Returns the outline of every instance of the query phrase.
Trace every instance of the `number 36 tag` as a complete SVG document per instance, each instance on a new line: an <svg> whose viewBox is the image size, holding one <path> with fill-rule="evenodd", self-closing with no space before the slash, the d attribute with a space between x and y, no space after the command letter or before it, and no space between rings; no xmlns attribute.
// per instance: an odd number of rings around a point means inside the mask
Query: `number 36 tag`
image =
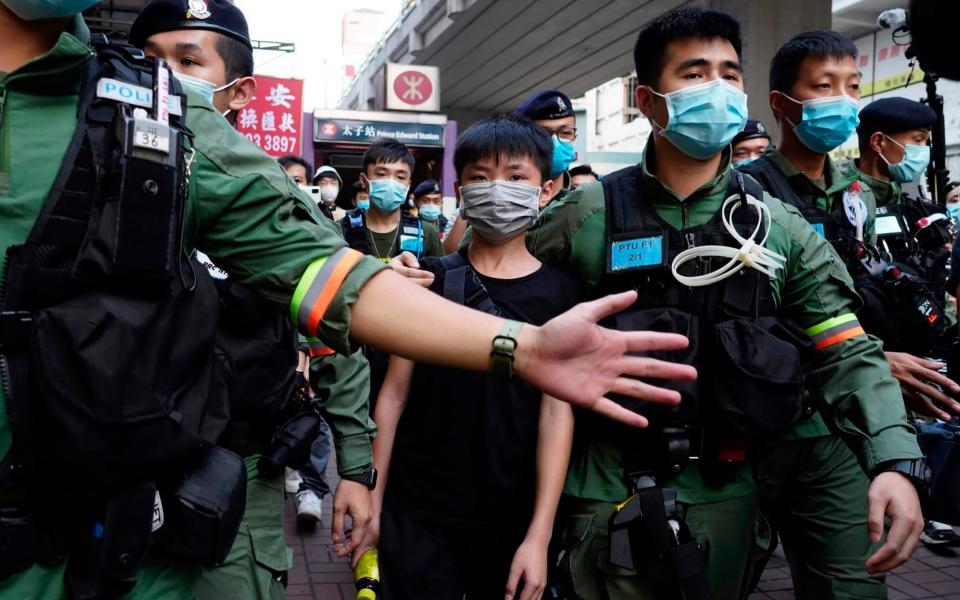
<svg viewBox="0 0 960 600"><path fill-rule="evenodd" d="M134 122L134 133L133 146L167 154L170 152L170 132L169 127L155 120L138 118Z"/></svg>

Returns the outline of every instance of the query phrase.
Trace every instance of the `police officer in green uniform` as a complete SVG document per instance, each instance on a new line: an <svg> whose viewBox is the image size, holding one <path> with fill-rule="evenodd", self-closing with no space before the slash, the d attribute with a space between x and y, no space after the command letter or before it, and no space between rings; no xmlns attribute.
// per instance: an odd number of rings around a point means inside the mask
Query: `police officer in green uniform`
<svg viewBox="0 0 960 600"><path fill-rule="evenodd" d="M194 85L197 92L210 94L209 102L232 123L253 97L256 84L252 77L253 59L246 20L240 10L229 2L207 2L208 17L199 20L182 0L157 0L147 5L131 26L130 41L151 56L163 58L185 83ZM261 453L244 452L248 475L246 509L238 538L224 563L213 569L205 569L196 591L199 598L219 598L225 593L238 595L255 593L260 598L283 597L283 588L278 578L292 566L292 554L285 544L283 529L283 490L279 475L267 479L255 469ZM320 393L329 398L324 407L339 417L333 419L335 436L340 439L359 436L364 439L341 445L342 455L338 452L338 466L349 465L341 474L346 483L338 490L347 490L359 483L359 497L364 497L364 483L372 466L370 440L374 431L366 405L366 375L362 361L356 374L351 371L337 381L326 381L328 387ZM303 347L311 357L330 355L329 362L336 363L324 370L349 369L350 358L337 356L315 338L303 338ZM230 440L248 449L265 450L248 441ZM318 206L328 219L330 215L325 206ZM273 353L283 352L283 348L274 348ZM326 435L325 428L321 426L320 435ZM256 437L248 432L245 437Z"/></svg>
<svg viewBox="0 0 960 600"><path fill-rule="evenodd" d="M929 139L937 116L930 107L907 98L893 97L873 101L860 111L858 133L860 157L854 162L862 180L873 190L877 203L878 249L891 266L891 276L872 279L878 293L865 302L876 311L865 324L865 329L883 340L892 371L899 381L908 408L923 415L949 422L951 412L960 413L960 405L943 391L960 393L960 386L939 372L945 365L922 357L939 355L951 342L948 330L956 322L946 310L946 264L949 257L948 243L954 235L948 215L939 207L905 191L903 187L915 185L928 166L930 159ZM920 541L932 545L956 543L957 537L949 525L928 521ZM910 294L896 294L905 282L909 284ZM894 280L893 272L901 276Z"/></svg>
<svg viewBox="0 0 960 600"><path fill-rule="evenodd" d="M639 35L634 53L638 75L637 104L655 126L642 163L575 190L545 212L527 241L540 259L571 269L594 294L633 287L641 294L635 309L612 321L621 326L699 332L688 357L700 370L699 388L686 389L679 424L673 414L662 417L663 430L646 438L634 432L616 432L588 418L578 418L575 446L558 519L561 566L571 596L587 599L674 597L682 584L686 599L705 592L694 583L705 574L714 598L743 598L751 590L750 562L760 494L743 454L757 448L760 440L781 437L805 408L815 416L801 419L797 429L822 428L824 439L840 457L856 455L874 479L869 496L871 536L879 540L885 515L892 519L887 545L874 559L877 570L887 570L907 559L922 526L916 490L907 476L885 470L921 455L879 345L863 333L854 316L859 303L850 280L834 252L792 208L766 194L730 168L730 141L746 122L746 107L740 64L739 24L727 14L698 7L683 7L650 22ZM698 573L696 560L645 565L642 557L632 557L639 571L626 567L619 525L650 483L635 475L651 471L659 475L659 483L675 490L678 506L667 533L659 526L634 535L629 544L635 554L667 540L682 540L683 521L702 551L706 571ZM783 367L801 362L796 353L809 357L805 394L785 389L775 392L746 385L751 373L765 379L764 369L777 369L776 381L788 381ZM840 481L809 496L832 513L835 503L868 505L866 489L852 496ZM728 317L739 313L752 324L730 335ZM660 556L676 556L691 549L668 544L655 550ZM664 507L644 514L671 512L671 495L663 491ZM829 474L837 462L830 456L818 465ZM771 340L770 318L785 328ZM784 330L802 331L786 347ZM860 521L857 532L866 539L868 523ZM738 407L736 402L756 396L754 404ZM688 456L699 457L680 470ZM751 365L747 355L763 357ZM744 201L745 194L761 202Z"/></svg>
<svg viewBox="0 0 960 600"><path fill-rule="evenodd" d="M569 97L560 90L542 90L533 94L518 105L513 114L517 117L530 120L547 130L551 137L553 145L552 165L549 177L554 181L553 192L549 198L541 199L541 210L551 203L562 198L570 186L570 175L567 170L576 157L574 145L577 135L576 121L572 103Z"/></svg>
<svg viewBox="0 0 960 600"><path fill-rule="evenodd" d="M930 157L929 138L937 117L930 107L910 99L895 97L873 101L860 111L858 133L860 156L854 163L860 178L875 194L877 209L876 226L879 250L887 254L887 258L919 277L936 297L935 302L942 308L945 302L946 264L949 254L946 245L950 238L949 218L941 209L919 197L905 193L904 187L916 184L928 166ZM891 323L892 311L884 309L886 326L881 322L875 331L865 324L866 329L884 341L893 374L900 381L907 407L916 412L946 421L950 419L947 409L954 413L960 412L960 404L942 391L960 392L960 386L937 371L944 365L919 356L935 354L934 347L924 342L932 341L942 348L938 340L949 323L931 322L931 315L921 315L921 322L908 316Z"/></svg>
<svg viewBox="0 0 960 600"><path fill-rule="evenodd" d="M763 510L781 537L799 598L882 598L887 596L881 574L907 559L920 532L914 526L899 530L895 541L892 529L886 545L877 551L880 534L874 492L888 468L916 478L923 470L907 440L910 430L905 425L900 436L881 435L883 443L876 447L863 436L876 431L873 421L866 420L858 440L849 437L851 428L832 423L829 412L820 411L799 425L784 440L770 448L756 468L762 488ZM770 66L770 105L782 128L781 146L743 167L765 190L800 213L838 252L840 260L830 252L833 275L850 282L863 249L876 244L875 226L876 202L870 187L860 181L856 172L843 173L827 154L850 137L857 125L860 76L856 63L857 50L851 41L834 31L815 31L797 35L778 50ZM885 399L863 409L889 415L901 412L887 367L873 342L869 342L883 376L882 383L869 382L870 393ZM818 401L831 403L832 388L814 391ZM844 366L842 376L859 377L853 368ZM842 337L846 334L839 330L827 330ZM870 491L870 505L862 502ZM858 379L867 387L869 379Z"/></svg>
<svg viewBox="0 0 960 600"><path fill-rule="evenodd" d="M182 246L185 251L199 246L220 267L275 305L287 309L302 333L319 337L342 354L351 353L350 339L375 344L416 360L478 370L492 369L522 377L554 396L637 425L646 421L602 398L608 390L668 402L678 398L667 390L634 386L625 376L652 372L666 378L691 377L690 369L625 355L629 352L682 347L682 338L650 333L630 335L595 327L594 323L633 300L630 294L583 305L541 327L522 326L462 309L402 281L377 263L347 249L333 224L322 220L312 202L298 190L281 168L233 129L203 97L191 91L180 97L179 86L159 64L101 44L101 55L89 46L89 32L78 12L94 4L91 0L42 4L17 0L0 1L0 27L5 39L0 51L0 194L2 247L12 255L37 227L50 232L50 220L38 218L64 161L68 180L92 171L72 172L68 147L79 154L85 146L70 143L75 131L104 130L104 110L88 114L77 110L81 95L112 115L135 119L124 123L146 127L137 143L164 148L162 133L178 126L177 112L187 112L193 139L182 152L171 137L166 147L184 168ZM100 455L114 461L131 460L135 473L148 467L137 453L111 456L111 448L122 448L109 438L53 439L40 428L14 440L10 430L28 425L9 419L8 408L24 409L16 395L5 390L0 410L0 452L4 457L4 486L0 491L0 598L64 599L64 556L37 543L44 535L66 536L75 530L86 541L103 540L101 524L50 532L28 512L37 505L7 483L23 478L16 466L18 443L56 453L67 441L86 453L102 447ZM127 598L190 599L199 573L200 560L176 561L151 552L142 563L126 558L112 566L136 577ZM137 377L144 367L169 367L144 360L154 343L190 343L190 336L166 336L161 339L137 339L136 368L129 374L107 369L87 379ZM49 310L18 311L6 284L5 324L28 329L41 325L33 315L49 315ZM346 555L362 537L369 494L358 494L353 536L335 538L336 549ZM95 285L85 297L90 301L141 293L146 289L98 289ZM180 299L208 284L188 276L191 269L181 262ZM97 491L77 480L70 494L43 499L69 502ZM52 468L30 477L57 483L74 476ZM118 60L127 65L104 82L88 66L118 66ZM208 3L193 1L183 7L200 20L209 16ZM397 321L397 310L410 316L412 324L430 320L444 333ZM4 359L24 347L4 330ZM70 183L69 191L82 197L97 193L96 188ZM96 555L68 554L65 564L95 562ZM155 390L150 386L126 391L140 403ZM150 195L163 189L146 180L131 189ZM80 349L48 344L45 357L55 350L63 358ZM90 360L131 361L129 356L83 357ZM101 334L117 328L105 320L93 333ZM164 529L162 514L155 513L152 525ZM58 405L44 404L50 414L58 414ZM60 198L65 188L57 187L50 196ZM171 92L166 102L160 102L164 88ZM167 240L180 240L178 227ZM126 428L137 428L137 422L120 422ZM46 254L41 259L72 259ZM171 129L160 128L167 115ZM69 268L57 277L72 278ZM176 257L178 244L167 243ZM80 468L97 468L78 461Z"/></svg>

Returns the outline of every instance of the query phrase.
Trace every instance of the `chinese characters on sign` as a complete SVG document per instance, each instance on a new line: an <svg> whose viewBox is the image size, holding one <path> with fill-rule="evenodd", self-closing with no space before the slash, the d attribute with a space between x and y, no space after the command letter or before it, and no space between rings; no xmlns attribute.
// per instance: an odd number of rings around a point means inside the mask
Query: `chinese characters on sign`
<svg viewBox="0 0 960 600"><path fill-rule="evenodd" d="M238 114L237 129L269 155L278 157L289 154L301 155L301 134L300 127L302 112L302 96L303 80L285 79L256 75L257 91L251 103Z"/></svg>
<svg viewBox="0 0 960 600"><path fill-rule="evenodd" d="M444 126L439 124L405 123L377 121L361 121L337 118L317 118L315 122L315 141L332 141L362 143L368 143L381 138L393 138L405 144L413 146L427 146L442 147L444 142Z"/></svg>

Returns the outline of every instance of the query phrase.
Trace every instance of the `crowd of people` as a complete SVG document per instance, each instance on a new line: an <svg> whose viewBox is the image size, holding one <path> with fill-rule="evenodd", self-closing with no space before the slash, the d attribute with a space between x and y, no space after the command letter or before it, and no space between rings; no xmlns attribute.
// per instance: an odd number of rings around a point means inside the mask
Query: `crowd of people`
<svg viewBox="0 0 960 600"><path fill-rule="evenodd" d="M636 105L654 128L638 165L602 175L575 159L576 123L571 100L562 90L538 90L509 113L479 120L462 131L453 153L455 209L445 214L443 181L417 180L414 152L393 138L369 144L356 182L295 155L271 160L233 128L256 91L252 47L244 14L228 0L150 0L131 27L128 47L92 39L80 13L94 2L0 2L0 211L6 256L0 321L0 452L0 598L281 599L292 557L283 540L284 493L295 494L298 523L318 524L331 488L323 477L332 455L340 478L332 497L333 550L354 563L376 548L380 578L363 580L378 599L741 599L753 592L775 547L783 545L798 599L887 598L884 575L908 560L918 542L960 545L949 521L960 511L953 496L924 516L920 499L933 489L916 430L950 427L960 413L960 388L944 363L956 338L957 274L950 271L960 188L952 186L930 199L921 186L937 116L927 105L897 96L861 103L857 49L847 37L827 29L801 33L782 44L770 61L769 102L780 138L747 113L739 21L725 12L690 5L663 14L640 26L635 43ZM830 153L856 134L860 158L837 162Z"/></svg>

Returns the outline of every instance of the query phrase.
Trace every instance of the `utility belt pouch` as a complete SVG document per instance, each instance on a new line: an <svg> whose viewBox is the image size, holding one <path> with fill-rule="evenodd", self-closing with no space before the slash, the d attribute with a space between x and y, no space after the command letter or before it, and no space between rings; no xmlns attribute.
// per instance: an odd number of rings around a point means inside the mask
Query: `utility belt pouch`
<svg viewBox="0 0 960 600"><path fill-rule="evenodd" d="M178 487L169 495L164 503L164 523L160 530L160 543L167 553L185 560L211 567L224 561L235 539L245 510L246 494L246 470L244 460L229 450L214 446L209 449L197 465L187 473Z"/></svg>
<svg viewBox="0 0 960 600"><path fill-rule="evenodd" d="M610 521L610 562L617 566L646 572L660 599L708 600L712 598L707 579L701 548L678 513L677 495L675 490L658 486L653 478L643 477L635 494L618 506Z"/></svg>
<svg viewBox="0 0 960 600"><path fill-rule="evenodd" d="M137 573L145 558L150 545L156 487L151 483L145 483L116 494L108 501L102 521L95 519L88 530L71 538L71 546L65 573L65 580L69 598L76 600L96 600L119 597L128 593L135 586Z"/></svg>

